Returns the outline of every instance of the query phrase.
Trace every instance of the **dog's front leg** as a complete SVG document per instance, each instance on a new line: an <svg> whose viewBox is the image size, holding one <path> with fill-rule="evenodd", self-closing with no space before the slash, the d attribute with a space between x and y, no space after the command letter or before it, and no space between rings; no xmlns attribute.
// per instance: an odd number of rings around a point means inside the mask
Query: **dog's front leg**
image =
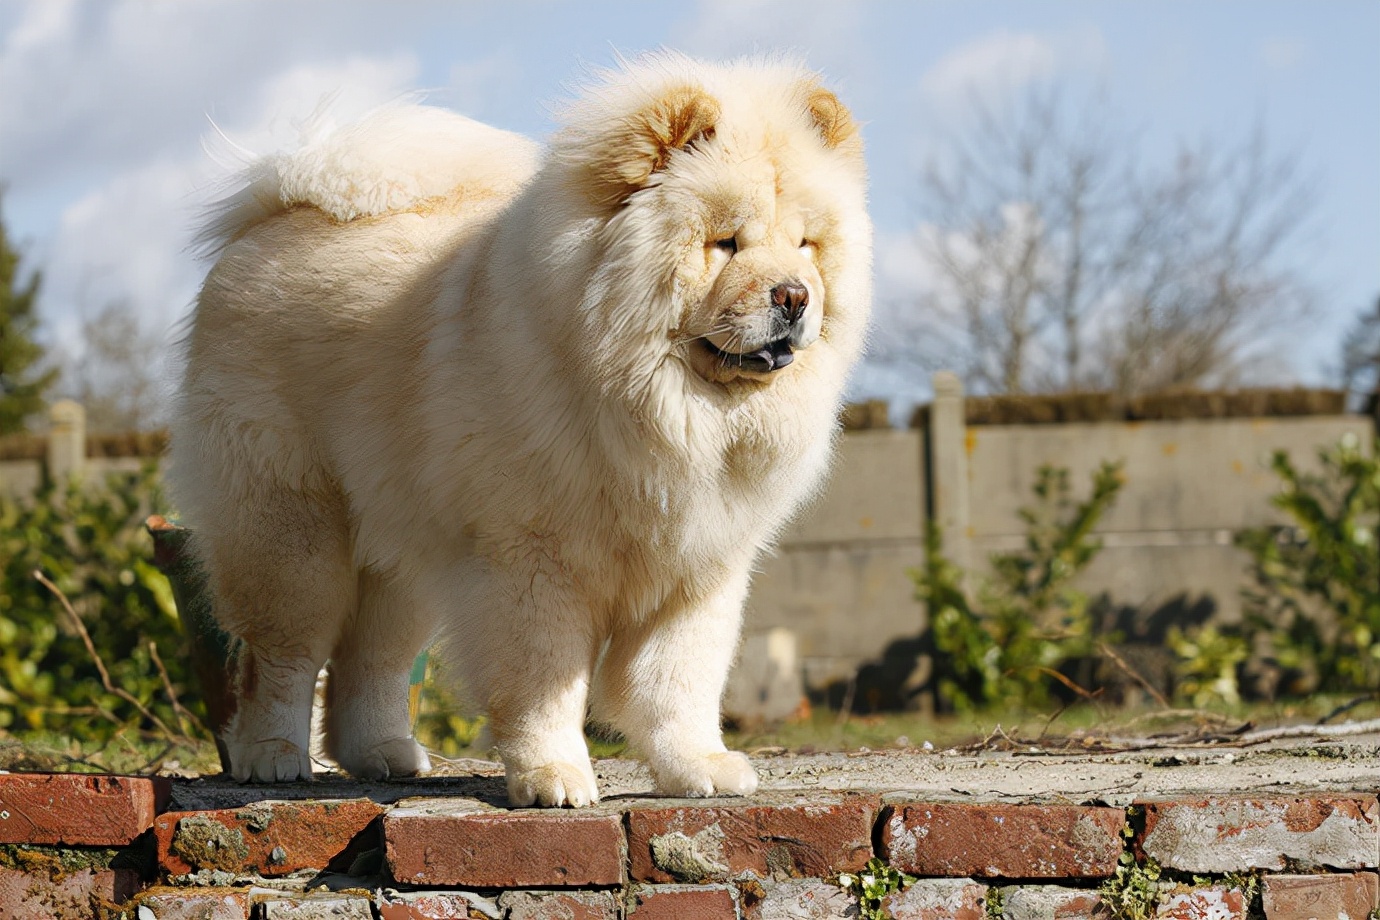
<svg viewBox="0 0 1380 920"><path fill-rule="evenodd" d="M581 807L598 801L598 792L583 732L590 679L597 647L590 615L573 591L544 571L491 574L483 604L485 611L469 634L455 644L463 659L466 680L485 704L495 750L504 763L510 804L517 806Z"/></svg>
<svg viewBox="0 0 1380 920"><path fill-rule="evenodd" d="M745 755L727 750L723 742L720 721L721 699L736 649L749 574L743 570L704 602L661 610L645 621L616 629L600 673L599 703L605 714L647 758L659 791L671 795L708 796L719 794L746 795L756 791L759 779Z"/></svg>

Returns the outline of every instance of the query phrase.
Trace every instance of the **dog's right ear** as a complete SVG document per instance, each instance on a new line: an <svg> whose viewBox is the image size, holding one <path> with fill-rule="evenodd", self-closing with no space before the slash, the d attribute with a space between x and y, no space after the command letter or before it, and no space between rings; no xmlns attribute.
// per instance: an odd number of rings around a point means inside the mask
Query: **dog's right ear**
<svg viewBox="0 0 1380 920"><path fill-rule="evenodd" d="M690 85L674 85L663 90L648 104L630 113L615 117L596 137L586 138L584 151L590 197L600 204L618 206L632 193L646 186L653 175L666 167L674 151L685 148L698 139L712 136L721 111L719 102L701 87Z"/></svg>

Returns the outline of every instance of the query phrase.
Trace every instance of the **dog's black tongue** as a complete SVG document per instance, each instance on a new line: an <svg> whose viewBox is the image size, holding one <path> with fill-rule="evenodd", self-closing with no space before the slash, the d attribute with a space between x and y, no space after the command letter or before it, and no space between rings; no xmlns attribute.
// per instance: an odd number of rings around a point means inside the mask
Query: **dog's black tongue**
<svg viewBox="0 0 1380 920"><path fill-rule="evenodd" d="M770 372L785 367L793 361L794 355L787 339L780 339L755 352L742 355L742 365L761 372Z"/></svg>
<svg viewBox="0 0 1380 920"><path fill-rule="evenodd" d="M785 367L793 361L794 356L788 339L784 338L771 343L759 350L733 356L741 368L761 373L767 373Z"/></svg>

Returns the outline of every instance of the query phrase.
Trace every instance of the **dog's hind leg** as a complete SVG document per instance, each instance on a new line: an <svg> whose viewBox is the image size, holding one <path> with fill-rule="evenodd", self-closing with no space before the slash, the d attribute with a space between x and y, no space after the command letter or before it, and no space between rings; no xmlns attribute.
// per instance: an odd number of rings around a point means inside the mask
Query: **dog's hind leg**
<svg viewBox="0 0 1380 920"><path fill-rule="evenodd" d="M306 493L260 482L251 501L219 501L197 533L198 547L210 565L218 620L245 644L237 693L237 708L223 733L233 775L238 781L281 782L310 778L309 734L316 678L336 640L342 622L355 603L355 585L343 500L331 489Z"/></svg>
<svg viewBox="0 0 1380 920"><path fill-rule="evenodd" d="M426 752L411 736L408 708L409 675L415 658L432 640L436 619L390 576L366 571L359 576L359 601L355 613L350 617L330 658L326 708L326 750L341 767L359 778L372 779L414 775L431 768Z"/></svg>

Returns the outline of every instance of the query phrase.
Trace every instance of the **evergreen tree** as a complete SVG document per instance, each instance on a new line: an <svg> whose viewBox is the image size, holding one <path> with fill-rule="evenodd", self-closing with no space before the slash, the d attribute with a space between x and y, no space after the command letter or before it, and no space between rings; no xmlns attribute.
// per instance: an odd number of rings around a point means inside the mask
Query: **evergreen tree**
<svg viewBox="0 0 1380 920"><path fill-rule="evenodd" d="M37 324L34 308L40 281L39 272L32 272L25 283L18 278L19 253L12 245L0 217L0 435L22 431L28 417L44 409L44 392L55 382L57 369L42 369L43 348L33 339Z"/></svg>

